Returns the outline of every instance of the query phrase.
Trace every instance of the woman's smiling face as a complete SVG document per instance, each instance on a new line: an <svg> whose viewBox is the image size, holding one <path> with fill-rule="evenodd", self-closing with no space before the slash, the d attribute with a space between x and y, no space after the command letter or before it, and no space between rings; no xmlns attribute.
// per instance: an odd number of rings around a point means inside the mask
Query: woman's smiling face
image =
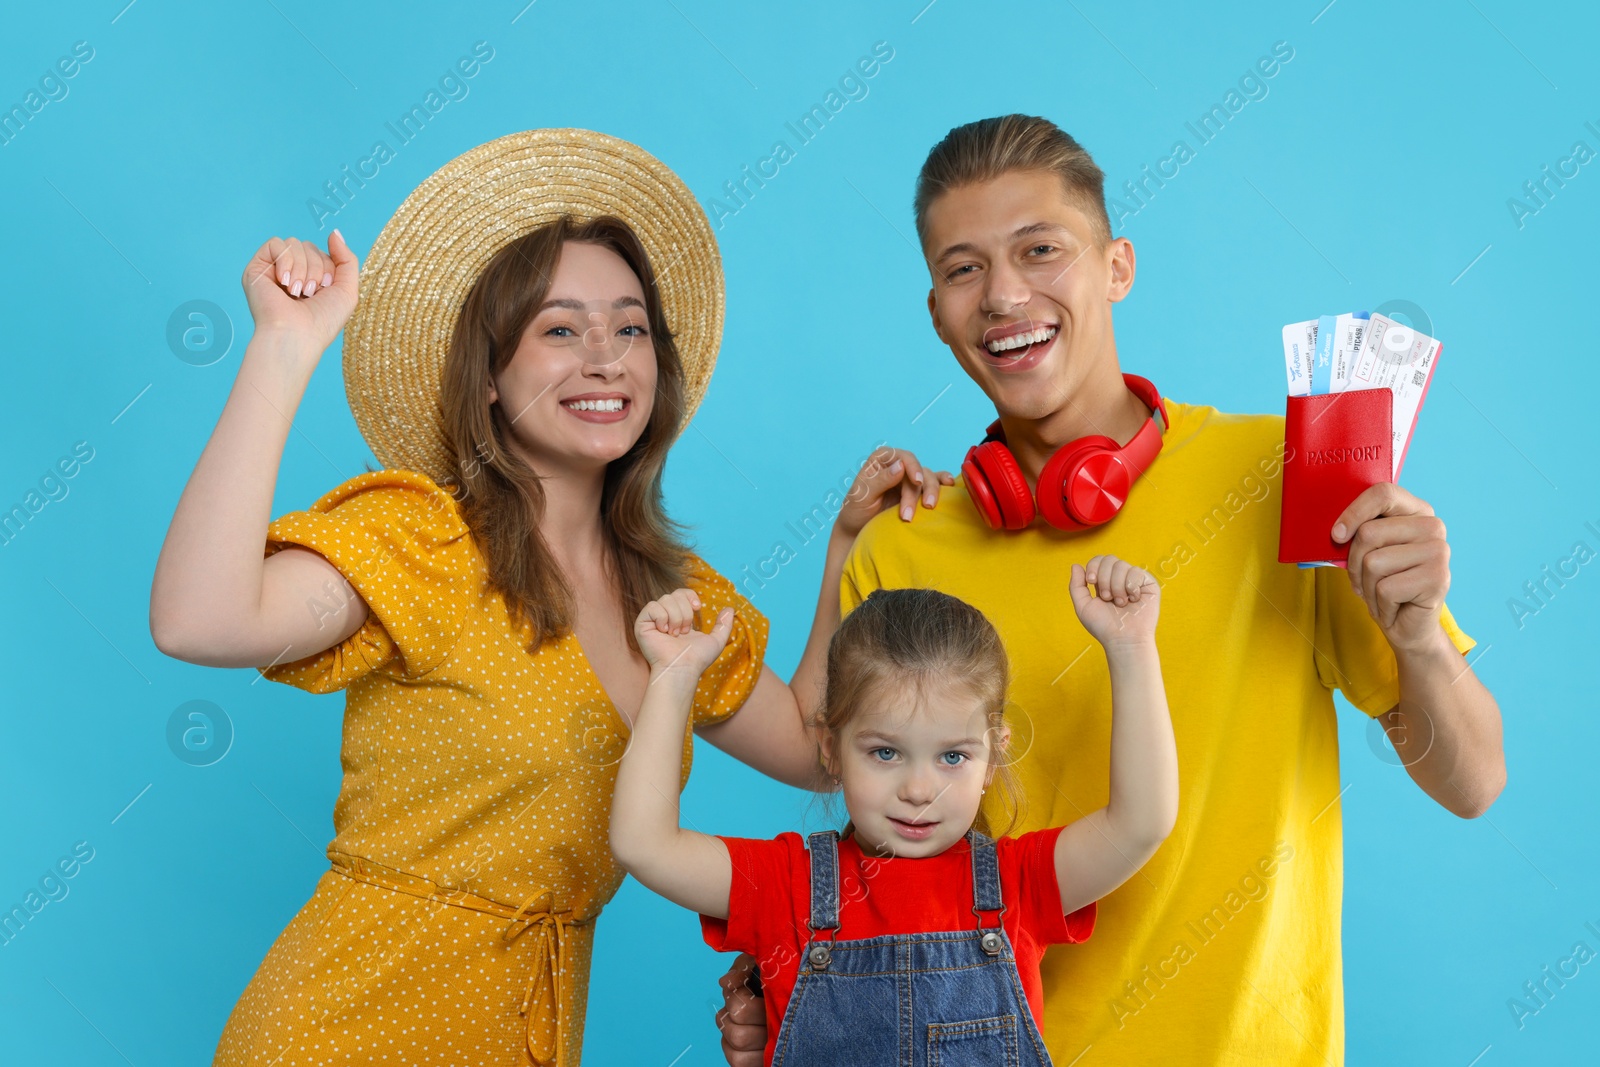
<svg viewBox="0 0 1600 1067"><path fill-rule="evenodd" d="M657 359L648 321L642 283L623 258L604 246L585 242L564 244L545 299L524 331L514 355L493 379L489 401L500 404L515 444L541 474L563 468L600 467L626 454L644 432L652 414L657 378Z"/></svg>

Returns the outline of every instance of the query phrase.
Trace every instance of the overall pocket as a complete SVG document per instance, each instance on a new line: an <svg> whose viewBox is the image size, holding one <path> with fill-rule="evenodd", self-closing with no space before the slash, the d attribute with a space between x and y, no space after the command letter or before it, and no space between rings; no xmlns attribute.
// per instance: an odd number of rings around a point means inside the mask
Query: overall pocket
<svg viewBox="0 0 1600 1067"><path fill-rule="evenodd" d="M928 1024L927 1060L930 1067L1020 1067L1017 1039L1018 1020L1014 1013L981 1019Z"/></svg>

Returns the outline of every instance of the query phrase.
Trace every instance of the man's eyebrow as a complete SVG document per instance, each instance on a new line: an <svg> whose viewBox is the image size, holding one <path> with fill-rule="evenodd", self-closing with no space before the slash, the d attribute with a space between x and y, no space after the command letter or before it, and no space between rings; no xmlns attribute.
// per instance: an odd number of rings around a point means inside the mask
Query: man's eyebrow
<svg viewBox="0 0 1600 1067"><path fill-rule="evenodd" d="M547 309L557 307L577 311L587 310L587 305L580 301L570 298L558 298L547 300L536 309L535 315ZM642 309L646 307L641 300L631 295L625 295L614 300L611 305L613 309L620 309L624 307L638 307Z"/></svg>
<svg viewBox="0 0 1600 1067"><path fill-rule="evenodd" d="M1040 221L1019 228L1010 235L1013 240L1018 238L1044 232L1069 232L1066 227L1060 224Z"/></svg>
<svg viewBox="0 0 1600 1067"><path fill-rule="evenodd" d="M1009 239L1013 240L1043 232L1068 232L1066 227L1059 224L1040 221L1019 227L1009 235ZM946 247L933 261L938 263L958 253L975 251L975 246L969 242L960 242Z"/></svg>

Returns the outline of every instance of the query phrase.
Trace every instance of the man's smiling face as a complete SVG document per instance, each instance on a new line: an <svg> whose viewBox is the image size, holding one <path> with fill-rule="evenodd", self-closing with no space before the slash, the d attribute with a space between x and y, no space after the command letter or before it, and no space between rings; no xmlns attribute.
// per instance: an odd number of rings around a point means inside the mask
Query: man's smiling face
<svg viewBox="0 0 1600 1067"><path fill-rule="evenodd" d="M1130 290L1134 271L1133 245L1124 238L1103 242L1087 214L1075 204L1059 175L1041 170L1010 171L990 180L956 187L939 195L927 209L924 246L933 279L928 303L936 331L1002 415L1041 420L1061 408L1106 357L1114 355L1110 308Z"/></svg>

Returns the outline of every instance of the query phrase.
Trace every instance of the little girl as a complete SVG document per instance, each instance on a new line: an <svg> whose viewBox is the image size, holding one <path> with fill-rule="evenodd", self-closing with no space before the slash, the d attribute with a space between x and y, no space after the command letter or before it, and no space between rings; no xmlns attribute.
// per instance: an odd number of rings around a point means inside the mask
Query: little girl
<svg viewBox="0 0 1600 1067"><path fill-rule="evenodd" d="M716 949L749 951L759 959L768 1030L767 1065L877 1065L1000 1064L1035 1067L1051 1063L1037 1026L1043 1004L1038 962L1049 944L1083 941L1093 929L1096 900L1122 884L1150 858L1175 824L1178 791L1176 754L1154 637L1160 594L1152 575L1109 555L1072 567L1068 588L1078 618L1106 652L1113 693L1108 805L1066 826L994 838L979 806L991 782L1009 792L1005 706L1009 669L999 635L980 612L959 599L927 589L876 590L844 620L830 641L819 735L823 765L840 785L850 820L842 835L831 831L766 841L711 836L679 827L680 755L695 686L728 637L732 613L725 608L708 634L695 625L698 596L684 588L646 605L634 626L651 677L615 787L610 839L616 859L647 888L701 914L706 940Z"/></svg>

